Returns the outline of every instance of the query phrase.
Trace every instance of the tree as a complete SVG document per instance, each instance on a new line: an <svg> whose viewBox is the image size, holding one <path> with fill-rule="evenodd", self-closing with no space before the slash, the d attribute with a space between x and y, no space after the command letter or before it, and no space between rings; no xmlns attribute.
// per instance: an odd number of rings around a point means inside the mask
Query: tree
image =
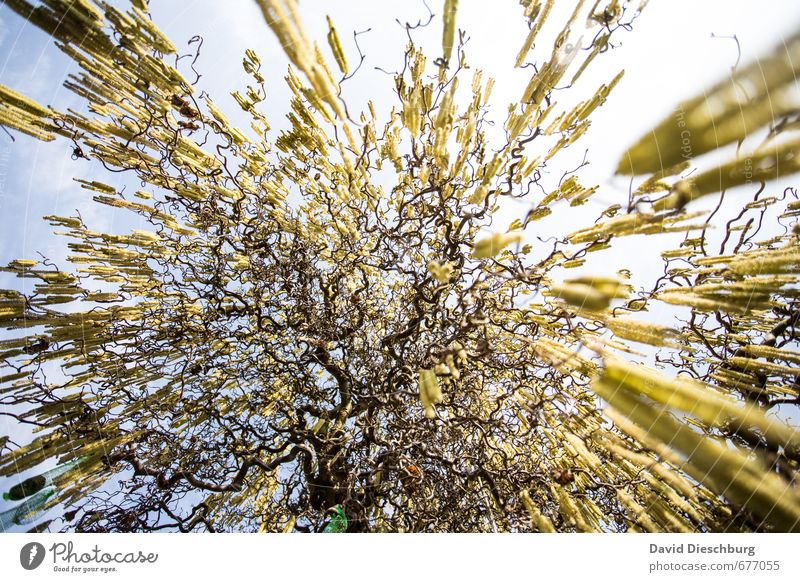
<svg viewBox="0 0 800 582"><path fill-rule="evenodd" d="M29 259L14 260L4 269L36 283L32 292L0 291L0 322L11 332L2 342L2 414L36 431L29 443L3 438L0 475L15 475L47 461L76 463L50 480L58 490L44 506L62 508L63 527L80 531L205 530L352 531L800 531L800 434L773 411L798 405L798 203L795 189L776 194L767 181L799 170L796 105L786 93L800 62L799 36L687 103L631 148L617 171L637 177L627 205L608 206L591 225L534 243L533 224L583 204L599 190L581 183L576 169L549 186L538 170L585 134L592 112L604 103L622 73L570 110L560 109L554 88L572 84L637 17L642 5L603 0L578 6L566 23L553 21L551 0L521 2L530 30L516 61L522 67L543 25L560 30L549 61L537 63L504 125L505 142L490 144L485 129L493 81L469 69L455 0L444 1L441 56L432 61L409 39L402 71L392 76L397 102L390 116L352 111L340 98L339 84L354 74L332 21L327 40L338 74L304 31L295 0L258 0L266 21L290 58L291 128L274 138L259 105L266 97L263 65L251 50L242 62L253 83L233 96L252 119L251 130L240 130L167 59L178 51L150 20L146 0L133 0L127 12L92 0L7 1L7 6L49 34L83 70L65 85L87 101L90 113L54 110L0 86L0 124L42 140L65 139L75 156L133 176L143 186L132 195L97 181L80 181L98 204L134 212L153 226L123 235L93 232L81 217L46 217L69 241L71 268ZM664 273L653 289L636 289L624 272L572 276L566 271L628 236L686 232L680 247L663 253ZM762 142L723 166L691 173L693 158L755 134ZM495 211L512 198L529 207L506 232L491 229ZM753 191L726 223L722 218L725 191L749 183ZM672 322L647 321L648 307L664 303L681 306ZM718 194L718 209L701 218L694 200ZM569 32L585 27L583 45L568 45ZM712 237L711 223L725 223L724 237Z"/></svg>

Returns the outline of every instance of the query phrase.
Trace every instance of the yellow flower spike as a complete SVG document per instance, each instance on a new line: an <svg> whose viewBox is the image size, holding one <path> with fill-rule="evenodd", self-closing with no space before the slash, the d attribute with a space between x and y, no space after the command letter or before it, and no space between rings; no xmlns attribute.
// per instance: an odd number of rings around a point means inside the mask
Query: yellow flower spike
<svg viewBox="0 0 800 582"><path fill-rule="evenodd" d="M451 376L456 380L460 380L460 372L457 368L452 354L447 354L445 361L446 366Z"/></svg>
<svg viewBox="0 0 800 582"><path fill-rule="evenodd" d="M520 493L520 497L522 500L524 505L530 516L532 526L537 528L541 533L555 533L556 531L550 519L541 513L534 502L531 498L527 490Z"/></svg>
<svg viewBox="0 0 800 582"><path fill-rule="evenodd" d="M443 58L445 62L449 62L454 44L455 38L455 25L458 0L445 0L443 12L444 25L442 41L443 51Z"/></svg>
<svg viewBox="0 0 800 582"><path fill-rule="evenodd" d="M436 261L430 261L427 266L428 270L437 281L441 283L449 283L454 270L454 264L449 262L445 263L440 263Z"/></svg>
<svg viewBox="0 0 800 582"><path fill-rule="evenodd" d="M348 72L348 65L336 30L329 15L326 17L329 29L327 39L330 47L334 55L337 65L342 73L346 75Z"/></svg>
<svg viewBox="0 0 800 582"><path fill-rule="evenodd" d="M679 104L675 111L645 135L625 153L619 162L617 172L627 174L645 174L655 172L745 138L762 127L778 119L797 106L791 96L791 88L800 70L800 33L782 41L770 54L737 69L734 74L689 100ZM715 171L704 179L718 184L720 180L719 171ZM700 193L706 189L705 182L701 180ZM734 171L723 167L721 171ZM722 175L723 185L726 178ZM756 182L761 178L752 178Z"/></svg>
<svg viewBox="0 0 800 582"><path fill-rule="evenodd" d="M495 233L476 242L473 246L473 257L477 259L483 259L490 258L497 255L506 247L511 244L521 242L524 238L524 233L521 231L512 231L505 233Z"/></svg>
<svg viewBox="0 0 800 582"><path fill-rule="evenodd" d="M601 311L609 307L610 303L612 297L589 285L572 283L574 284L551 285L543 294L558 298L575 307L589 311Z"/></svg>
<svg viewBox="0 0 800 582"><path fill-rule="evenodd" d="M434 405L443 402L443 395L439 383L438 377L433 369L419 369L419 389L420 399L423 406L427 418L432 419L436 417Z"/></svg>

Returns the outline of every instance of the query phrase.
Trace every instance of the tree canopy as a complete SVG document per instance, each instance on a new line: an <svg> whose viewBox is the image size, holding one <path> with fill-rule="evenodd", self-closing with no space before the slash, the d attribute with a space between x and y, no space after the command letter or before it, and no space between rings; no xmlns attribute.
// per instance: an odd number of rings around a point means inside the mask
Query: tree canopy
<svg viewBox="0 0 800 582"><path fill-rule="evenodd" d="M13 259L3 270L30 281L30 290L0 290L0 414L33 432L28 443L0 435L0 476L42 473L11 497L41 496L10 518L17 525L42 508L58 508L60 517L34 526L97 531L769 531L800 531L800 433L791 424L800 402L800 350L797 343L800 203L796 190L777 191L770 181L800 170L795 74L800 66L800 35L692 98L645 136L616 136L632 145L616 170L634 179L628 200L605 206L588 225L571 224L570 213L603 190L581 182L580 167L552 182L540 170L585 135L593 112L608 99L622 72L570 108L558 102L595 59L613 59L612 40L632 28L646 2L578 1L566 22L553 16L553 0L521 0L520 15L530 26L515 63L531 73L512 105L492 101L492 79L470 67L455 0L445 0L424 26L442 26L442 45L424 50L413 42L415 26L409 23L402 70L387 76L397 100L386 117L372 104L357 112L341 98L341 85L360 68L358 43L344 45L331 17L327 39L309 39L296 0L258 0L258 6L289 58L290 129L274 132L263 111L267 70L253 50L243 56L251 85L232 94L251 124L236 128L209 95L195 91L192 67L150 19L146 0L132 0L126 11L100 0L6 0L4 5L46 32L80 68L64 85L85 100L87 111L58 111L0 85L0 125L44 141L59 139L78 159L132 175L141 186L135 193L76 177L97 204L139 215L151 228L122 234L95 232L82 216L46 216L69 247L68 266L43 258ZM665 268L653 288L641 288L626 271L585 273L579 269L589 256L640 237L685 232L680 245L651 258ZM529 62L529 53L545 27L557 31L549 59ZM737 143L728 163L702 169L695 157ZM487 138L487 113L508 108L500 144ZM494 217L510 200L523 210L508 229L494 227ZM554 239L536 239L537 223L559 219L564 232ZM720 202L712 212L697 211L696 200L715 195ZM734 214L726 216L725 194L738 186ZM667 303L668 322L651 314Z"/></svg>

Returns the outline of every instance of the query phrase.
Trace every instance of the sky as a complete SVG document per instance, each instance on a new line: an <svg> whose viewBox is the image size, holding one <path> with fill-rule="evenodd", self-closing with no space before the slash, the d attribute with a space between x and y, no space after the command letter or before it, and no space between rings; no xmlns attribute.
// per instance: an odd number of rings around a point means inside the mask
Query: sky
<svg viewBox="0 0 800 582"><path fill-rule="evenodd" d="M739 57L744 64L800 29L800 3L795 0L755 1L733 0L652 0L630 31L617 33L617 47L596 61L574 90L557 94L567 107L577 99L590 97L601 83L607 83L623 68L626 74L603 107L596 111L588 135L561 158L545 178L554 186L563 171L578 165L587 149L590 163L580 174L582 184L601 186L594 202L569 218L575 225L557 221L536 223L536 235L544 237L580 227L588 212L594 217L607 205L627 201L629 180L613 175L621 154L642 134L672 111L676 104L726 76ZM123 187L136 187L84 160L72 160L70 144L60 139L46 144L16 133L13 141L0 131L0 263L43 254L64 265L64 242L41 217L48 214L71 215L78 210L93 230L126 231L140 226L131 218L91 203L91 196L72 179L98 180ZM208 92L233 121L248 126L229 93L247 84L241 64L245 50L252 47L261 58L269 92L264 111L275 129L283 128L289 93L283 80L289 63L253 0L152 0L153 19L183 52L192 52L197 45L187 45L196 34L204 39L196 68L203 74L196 88ZM392 79L385 72L400 68L407 36L397 21L415 23L429 14L422 0L300 0L301 12L310 35L325 45L326 14L332 16L352 68L358 61L352 32L369 30L358 37L365 59L359 74L344 85L343 94L351 110L363 108L370 98L380 107L391 98ZM501 128L508 104L516 102L531 69L513 70L513 62L527 32L517 0L460 0L457 25L471 37L466 47L468 64L497 79L492 98L497 106L490 118ZM57 109L82 106L61 82L77 68L56 49L48 36L0 5L0 83ZM585 266L605 274L624 268L634 271L634 282L646 287L663 271L659 261L646 260L662 246L680 239L666 237L661 241L629 240L599 254L604 262ZM441 0L428 0L436 17L429 27L416 31L414 38L433 57L441 51ZM551 41L545 36L536 46L530 58L540 61L549 58ZM508 207L502 215L507 222L524 215L527 208ZM572 10L573 2L558 0L556 14L563 14ZM20 288L20 283L0 274L0 286ZM0 417L0 435L16 431ZM770 188L779 193L791 180L772 184ZM0 479L0 492L9 483Z"/></svg>

